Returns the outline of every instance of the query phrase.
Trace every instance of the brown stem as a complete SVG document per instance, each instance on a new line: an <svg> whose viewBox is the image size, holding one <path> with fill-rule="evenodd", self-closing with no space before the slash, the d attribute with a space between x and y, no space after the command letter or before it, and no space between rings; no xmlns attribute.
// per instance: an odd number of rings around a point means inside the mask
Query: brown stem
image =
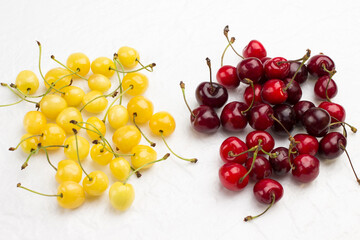
<svg viewBox="0 0 360 240"><path fill-rule="evenodd" d="M244 218L245 223L246 222L261 216L264 214L274 205L276 198L274 193L271 194L272 199L271 203L263 212L258 215L254 216L248 216Z"/></svg>
<svg viewBox="0 0 360 240"><path fill-rule="evenodd" d="M237 55L243 59L245 58L237 52L234 48L230 40L229 39L228 34L229 30L229 27L230 26L226 25L223 32L224 32L224 34L226 38L232 49L235 53Z"/></svg>
<svg viewBox="0 0 360 240"><path fill-rule="evenodd" d="M191 114L195 119L196 116L195 115L189 106L189 105L186 99L185 92L185 83L181 81L180 84L180 85L182 92L184 101L187 107Z"/></svg>
<svg viewBox="0 0 360 240"><path fill-rule="evenodd" d="M301 58L302 61L300 65L290 81L285 88L284 91L288 91L286 90L290 87L296 76L300 70L301 68L309 58L311 54L311 50L307 49L306 51L308 52L303 56L302 60Z"/></svg>
<svg viewBox="0 0 360 240"><path fill-rule="evenodd" d="M344 145L340 143L340 148L345 151L346 154L348 159L353 172L355 176L358 183L360 184L360 180L357 175L353 166L352 162L348 153Z"/></svg>

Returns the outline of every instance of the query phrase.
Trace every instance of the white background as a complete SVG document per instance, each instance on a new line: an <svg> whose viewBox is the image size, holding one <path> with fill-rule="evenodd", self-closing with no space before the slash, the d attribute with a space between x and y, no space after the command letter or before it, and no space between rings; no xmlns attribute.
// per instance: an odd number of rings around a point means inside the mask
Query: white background
<svg viewBox="0 0 360 240"><path fill-rule="evenodd" d="M168 140L170 145L182 155L199 158L199 162L195 165L173 158L158 164L144 173L141 179L131 178L137 195L133 205L125 214L115 211L110 205L107 192L99 198L88 199L81 208L71 211L60 209L55 200L31 194L15 187L17 182L46 193L55 193L57 186L54 177L54 172L47 164L43 156L39 155L31 159L27 169L20 171L20 167L26 156L22 151L8 152L8 147L16 145L24 131L21 123L25 112L33 109L32 105L26 104L0 109L0 144L0 234L3 239L137 239L344 239L358 239L360 235L360 187L355 181L345 155L334 161L321 164L320 176L311 184L298 184L288 175L280 180L285 190L283 198L264 216L249 223L242 222L243 217L261 212L266 206L256 202L252 192L253 182L243 191L235 193L222 189L218 179L218 169L222 164L218 152L219 145L229 134L222 131L210 136L196 133L190 128L189 113L183 104L178 82L186 81L188 97L191 106L196 107L194 92L199 82L208 80L208 71L204 58L211 57L215 73L219 66L221 53L226 44L222 31L225 25L230 24L230 36L236 36L235 46L239 51L252 39L259 39L266 48L269 56L281 56L291 59L300 58L308 47L314 54L322 52L330 56L335 62L338 73L334 77L338 84L339 92L335 100L346 108L348 121L360 128L359 92L360 16L360 1L355 1L212 1L27 1L0 1L0 78L2 82L13 83L18 72L27 68L37 73L38 50L35 40L39 40L43 46L43 72L57 66L49 57L52 53L63 62L72 52L85 52L91 60L101 56L111 57L122 45L132 46L138 50L144 63L157 62L154 73L146 73L150 80L149 88L145 95L153 101L156 111L165 110L171 112L177 121L177 130ZM360 174L359 136L349 134L347 147ZM313 100L313 81L308 81L303 86L303 99ZM1 104L13 102L17 99L2 87L0 95ZM100 169L111 175L107 168L100 168L88 158L84 166L89 171ZM239 60L230 50L225 59L226 64L236 65ZM238 90L230 92L231 99L242 99L244 84ZM161 157L166 151L159 138L151 136L158 143L157 152ZM55 164L64 157L61 150L51 158ZM276 138L276 146L287 146L287 140ZM248 128L243 133L237 134L241 139L252 129Z"/></svg>

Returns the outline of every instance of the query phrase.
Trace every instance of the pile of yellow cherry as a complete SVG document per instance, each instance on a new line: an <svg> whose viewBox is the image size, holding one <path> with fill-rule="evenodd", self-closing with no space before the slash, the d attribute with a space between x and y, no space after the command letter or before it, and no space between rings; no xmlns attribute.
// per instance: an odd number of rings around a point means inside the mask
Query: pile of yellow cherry
<svg viewBox="0 0 360 240"><path fill-rule="evenodd" d="M30 111L25 114L23 121L24 128L27 133L23 135L19 144L8 149L12 151L20 148L29 155L20 168L26 168L31 157L37 153L44 153L49 164L56 170L55 179L59 183L57 194L45 194L37 192L25 187L18 183L17 187L42 195L56 197L59 205L64 208L73 209L83 205L86 195L93 196L100 196L108 189L109 183L108 176L102 171L86 172L82 165L82 161L90 154L92 160L100 165L109 165L110 171L118 181L112 184L109 190L109 198L113 207L124 212L131 206L135 196L134 190L128 179L134 174L141 176L139 171L149 168L155 163L167 159L170 154L165 154L161 159L157 159L157 153L153 148L156 144L146 138L139 126L148 123L151 132L161 137L168 149L178 158L194 163L198 160L183 158L174 153L167 144L164 137L171 135L175 129L175 119L167 112L158 112L154 114L153 103L142 95L148 87L148 78L140 70L153 71L154 63L144 66L140 61L139 53L131 47L121 47L112 59L105 57L100 57L91 62L84 53L74 53L69 56L65 66L53 56L50 57L61 66L50 70L44 76L41 69L41 44L37 41L39 48L39 72L47 90L39 95L34 95L39 87L39 80L34 72L27 70L21 71L16 78L15 84L0 83L19 97L19 101L9 104L0 107L14 105L21 102L27 102L35 104L36 111ZM67 159L58 162L57 167L50 161L50 153L62 148ZM87 81L90 91L85 93L83 89L72 85L74 81ZM105 137L107 125L115 130L112 139L113 145ZM102 119L96 116L89 117L85 122L82 116L83 110L93 114L104 113ZM115 90L109 92L112 84L111 78L116 72L117 78ZM132 97L125 108L122 104L122 97L125 94ZM148 141L150 146L139 144L142 136ZM80 130L86 130L87 138L77 135ZM89 139L94 145L90 149ZM130 162L123 157L130 156ZM133 70L139 64L140 68Z"/></svg>

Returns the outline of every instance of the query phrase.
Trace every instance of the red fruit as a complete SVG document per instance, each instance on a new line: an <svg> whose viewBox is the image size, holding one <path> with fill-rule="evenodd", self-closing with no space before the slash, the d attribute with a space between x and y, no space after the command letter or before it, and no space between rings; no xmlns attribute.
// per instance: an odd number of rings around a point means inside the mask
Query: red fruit
<svg viewBox="0 0 360 240"><path fill-rule="evenodd" d="M316 77L320 77L325 75L329 75L329 73L323 69L323 66L329 71L335 70L335 65L332 59L329 57L325 55L321 54L311 57L308 61L307 68L310 74Z"/></svg>
<svg viewBox="0 0 360 240"><path fill-rule="evenodd" d="M249 176L247 176L241 181L240 182L241 179L247 172L246 168L240 164L236 163L225 163L219 170L219 179L223 186L229 190L234 191L239 191L246 187L249 181Z"/></svg>
<svg viewBox="0 0 360 240"><path fill-rule="evenodd" d="M258 201L262 203L269 204L272 202L272 196L274 193L275 197L275 202L276 202L282 198L283 194L283 189L282 185L278 182L272 179L262 179L255 184L253 190L255 196Z"/></svg>
<svg viewBox="0 0 360 240"><path fill-rule="evenodd" d="M259 103L251 108L250 112L248 114L248 119L249 125L253 128L257 130L265 130L272 126L274 121L272 117L270 116L272 116L274 112L270 105L269 105L265 103Z"/></svg>
<svg viewBox="0 0 360 240"><path fill-rule="evenodd" d="M326 99L326 88L329 78L329 76L323 76L319 78L315 84L314 89L315 95L320 98L322 99ZM332 78L328 86L327 93L327 94L329 98L330 99L334 98L337 94L337 86L334 80Z"/></svg>
<svg viewBox="0 0 360 240"><path fill-rule="evenodd" d="M266 63L264 65L265 74L268 79L283 79L289 74L290 70L290 63L286 62L287 60L284 58L280 57L276 57L266 61Z"/></svg>
<svg viewBox="0 0 360 240"><path fill-rule="evenodd" d="M249 149L253 147L258 145L260 139L262 141L260 145L264 151L270 152L273 148L275 144L274 139L268 132L262 131L251 131L246 137L246 144L248 148Z"/></svg>
<svg viewBox="0 0 360 240"><path fill-rule="evenodd" d="M248 107L245 103L235 101L227 104L223 109L220 117L221 123L225 130L232 132L238 132L245 128L247 124L247 120L246 113L242 112L249 108Z"/></svg>
<svg viewBox="0 0 360 240"><path fill-rule="evenodd" d="M245 89L244 94L244 98L245 102L249 107L251 103L253 98L253 94L254 92L251 86L249 86ZM254 105L258 103L262 103L262 99L261 94L262 86L259 84L254 84L255 96L254 101Z"/></svg>
<svg viewBox="0 0 360 240"><path fill-rule="evenodd" d="M240 80L237 75L237 71L235 67L227 65L223 65L218 71L216 77L218 82L225 87L229 89L233 89L238 87L240 83Z"/></svg>
<svg viewBox="0 0 360 240"><path fill-rule="evenodd" d="M252 180L256 181L260 180L264 178L270 177L272 173L272 169L270 163L265 157L261 156L257 156L254 163L253 167L249 175ZM248 171L249 171L253 162L253 157L249 157L246 161L245 166Z"/></svg>
<svg viewBox="0 0 360 240"><path fill-rule="evenodd" d="M242 164L245 163L249 153L245 153L241 155L234 157L230 156L229 153L231 152L235 155L239 154L248 150L247 146L243 141L236 137L230 137L223 141L223 142L220 147L220 156L223 161L227 163L228 162L234 162Z"/></svg>
<svg viewBox="0 0 360 240"><path fill-rule="evenodd" d="M255 40L251 40L248 45L247 44L243 50L242 54L244 58L255 57L259 59L266 57L267 53L264 47L259 41Z"/></svg>
<svg viewBox="0 0 360 240"><path fill-rule="evenodd" d="M301 154L295 158L293 162L293 166L295 167L292 171L292 175L296 180L301 182L306 183L313 181L319 174L319 160L315 157L311 155L307 154Z"/></svg>
<svg viewBox="0 0 360 240"><path fill-rule="evenodd" d="M253 83L255 83L259 82L262 78L264 74L264 70L262 62L257 58L256 58L250 57L252 58L246 58L239 62L237 66L237 74L241 82L247 83L245 79L249 79L253 81Z"/></svg>
<svg viewBox="0 0 360 240"><path fill-rule="evenodd" d="M263 101L274 105L279 104L280 104L286 101L288 96L287 92L284 90L286 86L284 82L282 80L276 79L271 79L266 82L263 86L261 94Z"/></svg>
<svg viewBox="0 0 360 240"><path fill-rule="evenodd" d="M346 113L344 108L340 105L332 102L322 102L321 104L320 102L319 108L321 108L327 111L331 117L331 123L340 122L344 122L346 117ZM331 125L331 128L336 128L341 126L341 124L334 124L336 125Z"/></svg>
<svg viewBox="0 0 360 240"><path fill-rule="evenodd" d="M319 145L318 140L314 137L310 135L306 134L296 134L294 137L296 143L295 147L296 148L292 150L296 150L299 154L308 154L314 156L315 156L318 151L319 147Z"/></svg>

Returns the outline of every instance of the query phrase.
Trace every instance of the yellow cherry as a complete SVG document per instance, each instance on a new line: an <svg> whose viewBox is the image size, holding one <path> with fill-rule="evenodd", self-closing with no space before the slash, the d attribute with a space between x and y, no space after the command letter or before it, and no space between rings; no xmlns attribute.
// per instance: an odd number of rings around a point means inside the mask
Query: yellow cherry
<svg viewBox="0 0 360 240"><path fill-rule="evenodd" d="M94 131L86 130L88 131L86 131L91 140L96 140L100 139L100 135L96 133L98 129L102 135L105 136L106 132L106 127L103 121L101 120L97 117L89 117L87 121L86 128L93 130ZM91 126L92 125L94 126Z"/></svg>
<svg viewBox="0 0 360 240"><path fill-rule="evenodd" d="M93 171L87 176L83 179L83 185L85 192L92 196L98 196L100 195L108 188L109 182L107 175L104 172L100 171ZM90 180L89 178L90 176Z"/></svg>
<svg viewBox="0 0 360 240"><path fill-rule="evenodd" d="M80 127L69 122L72 120L74 120L78 122L82 122L83 120L82 116L80 112L77 108L71 107L67 107L69 108L66 108L62 111L59 114L56 119L56 123L65 130L66 133L71 133L74 131L71 129L75 128L77 131Z"/></svg>
<svg viewBox="0 0 360 240"><path fill-rule="evenodd" d="M71 181L79 183L81 181L82 177L82 170L79 164L76 162L72 160L63 160L58 163L57 171L55 177L55 178L58 183L62 183L66 181Z"/></svg>
<svg viewBox="0 0 360 240"><path fill-rule="evenodd" d="M123 182L126 180L130 173L131 169L131 167L128 161L125 159L121 157L117 157L119 158L115 158L110 161L110 169L112 173L114 176L115 177L122 182Z"/></svg>
<svg viewBox="0 0 360 240"><path fill-rule="evenodd" d="M31 134L39 134L41 133L41 129L46 125L47 121L45 116L42 112L36 111L30 111L26 113L23 120L23 124L25 131Z"/></svg>
<svg viewBox="0 0 360 240"><path fill-rule="evenodd" d="M91 91L86 94L85 95L82 102L84 103L82 104L87 106L85 106L85 110L91 113L99 113L105 110L106 106L107 108L108 101L105 97L101 96L103 95L102 92L98 91ZM96 99L93 101L91 100ZM88 104L86 103L91 102Z"/></svg>
<svg viewBox="0 0 360 240"><path fill-rule="evenodd" d="M148 87L148 79L144 74L137 72L133 72L135 73L130 73L126 74L122 81L123 89L128 89L132 85L133 87L127 91L127 94L134 96L140 95L144 93Z"/></svg>
<svg viewBox="0 0 360 240"><path fill-rule="evenodd" d="M145 123L150 120L151 117L153 113L153 106L152 102L143 96L136 96L131 99L128 103L127 108L130 118L133 118L135 112L136 114L136 123L141 124Z"/></svg>
<svg viewBox="0 0 360 240"><path fill-rule="evenodd" d="M125 184L120 182L116 182L110 187L109 194L109 198L112 206L116 209L123 211L127 210L132 204L134 200L135 196L135 192L131 184L127 183Z"/></svg>
<svg viewBox="0 0 360 240"><path fill-rule="evenodd" d="M112 139L118 150L124 153L130 152L133 147L139 144L139 143L141 139L141 134L140 132L135 126L131 125L128 125L121 127L115 131Z"/></svg>
<svg viewBox="0 0 360 240"><path fill-rule="evenodd" d="M76 146L76 139L74 135L69 137L65 140L65 141L64 145L68 145L68 147L64 149L65 156L70 159L76 161L78 160ZM90 146L89 142L83 137L79 136L77 136L78 144L78 149L79 157L80 161L84 160L88 155L89 154Z"/></svg>
<svg viewBox="0 0 360 240"><path fill-rule="evenodd" d="M71 73L70 71L64 68L59 67L50 70L46 73L45 78L46 82L45 83L46 88L50 88L48 87L53 83L55 83L54 88L59 89L63 87L68 86L70 83L72 78Z"/></svg>
<svg viewBox="0 0 360 240"><path fill-rule="evenodd" d="M110 70L110 68L116 69L115 68L114 62L110 59L106 57L98 57L100 58L96 58L91 64L91 69L94 74L101 74L109 78L114 74L114 70Z"/></svg>
<svg viewBox="0 0 360 240"><path fill-rule="evenodd" d="M22 141L20 145L22 150L26 153L30 153L34 150L38 148L39 140L39 138L34 136L35 137L31 137L34 135L27 133L21 137L21 141ZM23 140L26 138L27 138L29 139Z"/></svg>
<svg viewBox="0 0 360 240"><path fill-rule="evenodd" d="M101 165L106 165L112 160L113 156L113 154L106 149L102 144L96 144L94 145L93 145L90 151L90 155L92 159L92 160Z"/></svg>
<svg viewBox="0 0 360 240"><path fill-rule="evenodd" d="M133 48L125 46L123 47L121 47L118 51L118 58L121 64L126 68L130 69L136 67L137 64L140 59L139 53ZM138 61L135 60L137 59Z"/></svg>
<svg viewBox="0 0 360 240"><path fill-rule="evenodd" d="M172 134L174 132L176 125L175 121L171 114L167 112L163 111L161 112L155 113L151 118L149 122L149 126L151 131L155 134L160 136L161 135L161 131L164 136L168 136Z"/></svg>
<svg viewBox="0 0 360 240"><path fill-rule="evenodd" d="M68 68L69 68L74 72L79 71L76 73L82 76L86 76L90 69L90 61L88 57L83 53L72 53L68 58L66 64Z"/></svg>
<svg viewBox="0 0 360 240"><path fill-rule="evenodd" d="M56 119L59 113L67 107L67 103L64 98L61 97L61 96L53 94L47 94L41 99L40 104L40 109L43 114L48 118L52 119Z"/></svg>
<svg viewBox="0 0 360 240"><path fill-rule="evenodd" d="M43 127L42 132L43 136L40 139L42 146L57 145L62 145L64 142L66 137L66 133L65 132L59 125L52 123L48 123ZM47 150L55 150L59 148L60 147L49 147L51 148L47 148Z"/></svg>
<svg viewBox="0 0 360 240"><path fill-rule="evenodd" d="M35 73L29 70L23 70L18 74L16 78L15 83L17 87L22 93L27 94L34 94L37 90L39 86L39 81Z"/></svg>
<svg viewBox="0 0 360 240"><path fill-rule="evenodd" d="M144 145L138 145L134 147L133 147L130 153L135 155L131 156L131 162L132 166L136 169L148 163L155 161L157 157L157 155L156 151L152 148L148 146ZM143 167L143 169L151 168L150 167L154 164L150 164L148 165Z"/></svg>
<svg viewBox="0 0 360 240"><path fill-rule="evenodd" d="M83 187L78 183L71 181L65 181L60 184L58 188L58 195L61 195L57 197L58 204L62 207L68 209L74 209L80 206L84 203L85 199L85 193Z"/></svg>
<svg viewBox="0 0 360 240"><path fill-rule="evenodd" d="M88 85L91 90L96 90L101 92L105 92L109 90L111 87L111 82L109 78L101 74L94 74L90 76L88 80Z"/></svg>
<svg viewBox="0 0 360 240"><path fill-rule="evenodd" d="M115 106L111 106L108 112L108 119L109 123L112 128L117 129L121 127L126 125L128 123L129 117L127 109L124 106L120 105L113 105Z"/></svg>
<svg viewBox="0 0 360 240"><path fill-rule="evenodd" d="M80 105L85 95L85 91L80 88L76 86L69 86L61 90L64 92L63 97L66 101L69 107L70 106L75 106L73 107Z"/></svg>

